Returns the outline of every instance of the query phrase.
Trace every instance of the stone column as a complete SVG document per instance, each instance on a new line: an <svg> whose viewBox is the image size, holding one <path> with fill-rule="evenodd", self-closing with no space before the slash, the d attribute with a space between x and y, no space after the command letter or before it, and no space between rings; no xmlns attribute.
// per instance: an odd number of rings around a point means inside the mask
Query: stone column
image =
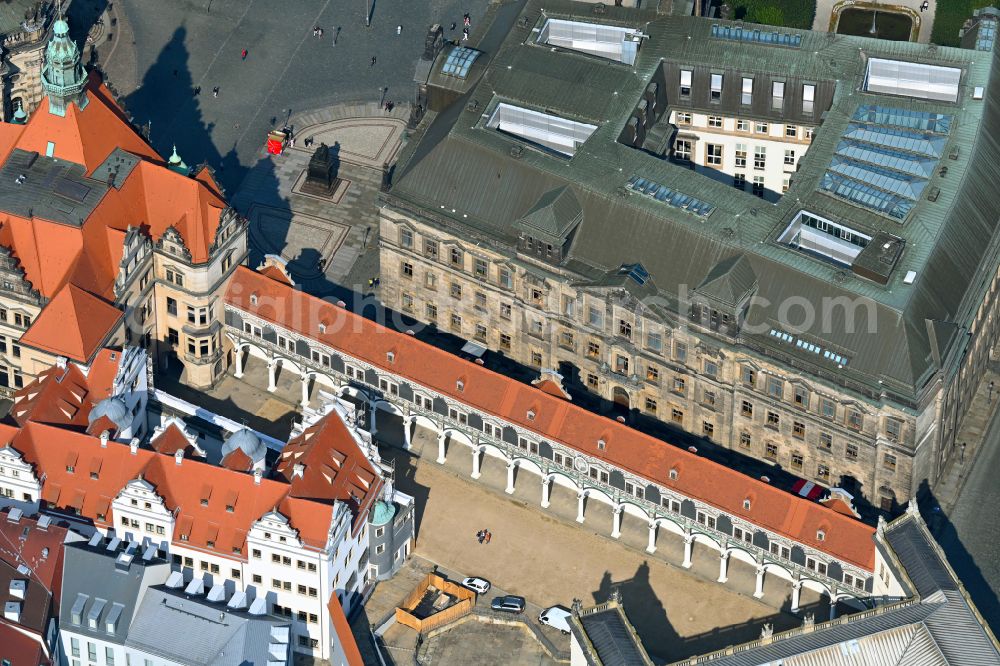
<svg viewBox="0 0 1000 666"><path fill-rule="evenodd" d="M549 508L550 504L550 495L551 479L548 477L542 477L542 491L541 508Z"/></svg>
<svg viewBox="0 0 1000 666"><path fill-rule="evenodd" d="M301 405L303 409L309 408L309 381L310 379L308 374L303 374L301 377Z"/></svg>
<svg viewBox="0 0 1000 666"><path fill-rule="evenodd" d="M795 580L792 585L791 606L790 608L791 612L796 612L799 610L800 598L800 594L802 586L801 580Z"/></svg>
<svg viewBox="0 0 1000 666"><path fill-rule="evenodd" d="M719 576L716 582L725 583L728 581L728 567L729 551L725 551L720 554L720 561Z"/></svg>
<svg viewBox="0 0 1000 666"><path fill-rule="evenodd" d="M478 448L472 448L472 470L471 477L478 480L481 476L481 463L480 452Z"/></svg>
<svg viewBox="0 0 1000 666"><path fill-rule="evenodd" d="M234 376L239 379L243 377L244 373L244 356L242 347L237 347L235 350L235 354L236 368Z"/></svg>
<svg viewBox="0 0 1000 666"><path fill-rule="evenodd" d="M586 495L583 491L578 494L578 514L576 520L579 523L583 523L585 519L584 510L585 512L585 501Z"/></svg>
<svg viewBox="0 0 1000 666"><path fill-rule="evenodd" d="M274 392L276 390L277 368L277 361L273 359L268 363L268 373L269 373L267 390L270 392Z"/></svg>
<svg viewBox="0 0 1000 666"><path fill-rule="evenodd" d="M763 587L764 585L764 577L766 569L760 565L756 570L756 576L754 597L759 599L763 597L764 593Z"/></svg>
<svg viewBox="0 0 1000 666"><path fill-rule="evenodd" d="M613 508L613 529L611 535L612 538L618 539L621 535L621 524L623 508L619 506Z"/></svg>
<svg viewBox="0 0 1000 666"><path fill-rule="evenodd" d="M438 437L438 446L439 452L437 460L437 463L442 464L446 463L446 451L445 444L446 438L446 434L443 430Z"/></svg>
<svg viewBox="0 0 1000 666"><path fill-rule="evenodd" d="M507 464L507 486L505 490L506 494L513 494L515 491L514 478L515 480L515 471L518 465L512 461Z"/></svg>
<svg viewBox="0 0 1000 666"><path fill-rule="evenodd" d="M368 403L368 408L370 412L370 426L369 431L372 436L377 435L376 415L376 411L375 402L373 401Z"/></svg>
<svg viewBox="0 0 1000 666"><path fill-rule="evenodd" d="M682 564L683 568L690 568L692 565L692 557L694 541L693 535L687 534L684 538L684 558Z"/></svg>
<svg viewBox="0 0 1000 666"><path fill-rule="evenodd" d="M404 435L404 448L409 451L412 447L412 437L411 428L413 420L413 416L408 416L403 419Z"/></svg>
<svg viewBox="0 0 1000 666"><path fill-rule="evenodd" d="M648 543L646 551L651 554L655 552L656 548L656 540L657 524L654 522L650 522L648 526L649 527L648 538Z"/></svg>
<svg viewBox="0 0 1000 666"><path fill-rule="evenodd" d="M835 620L837 616L836 607L836 596L832 596L830 599L829 621Z"/></svg>

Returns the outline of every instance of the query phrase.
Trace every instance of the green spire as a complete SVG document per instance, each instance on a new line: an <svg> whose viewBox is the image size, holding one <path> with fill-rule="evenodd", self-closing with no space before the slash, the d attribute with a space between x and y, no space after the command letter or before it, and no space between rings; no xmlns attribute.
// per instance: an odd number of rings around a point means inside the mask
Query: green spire
<svg viewBox="0 0 1000 666"><path fill-rule="evenodd" d="M176 145L174 145L172 154L168 160L168 168L171 170L186 176L190 171L188 167L177 152Z"/></svg>
<svg viewBox="0 0 1000 666"><path fill-rule="evenodd" d="M22 105L18 103L18 107L13 115L12 122L15 124L24 124L27 122L28 114L24 110Z"/></svg>
<svg viewBox="0 0 1000 666"><path fill-rule="evenodd" d="M61 14L53 25L53 36L46 47L45 62L42 73L42 85L49 99L49 112L55 115L64 116L70 103L76 103L81 110L86 106L88 99L84 91L87 80L86 74L80 58L80 53L76 44L69 36L69 26Z"/></svg>

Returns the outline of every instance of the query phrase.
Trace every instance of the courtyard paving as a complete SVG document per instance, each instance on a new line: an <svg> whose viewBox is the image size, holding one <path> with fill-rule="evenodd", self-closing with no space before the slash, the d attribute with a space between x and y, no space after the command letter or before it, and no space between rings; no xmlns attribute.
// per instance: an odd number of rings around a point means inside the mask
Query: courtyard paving
<svg viewBox="0 0 1000 666"><path fill-rule="evenodd" d="M919 43L930 43L931 34L938 0L929 0L929 9L919 11L923 0L892 0L888 2L879 2L875 0L859 2L852 0L817 0L816 12L812 29L819 32L827 32L834 28L832 15L836 9L857 6L863 8L876 7L887 9L894 7L901 7L911 10L920 22L915 41Z"/></svg>

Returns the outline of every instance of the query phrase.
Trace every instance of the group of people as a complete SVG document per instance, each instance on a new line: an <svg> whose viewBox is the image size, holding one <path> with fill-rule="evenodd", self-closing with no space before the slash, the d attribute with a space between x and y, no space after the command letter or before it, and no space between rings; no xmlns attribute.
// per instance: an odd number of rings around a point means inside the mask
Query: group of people
<svg viewBox="0 0 1000 666"><path fill-rule="evenodd" d="M477 539L480 544L486 543L486 544L490 543L492 537L492 533L487 529L483 529L477 532Z"/></svg>

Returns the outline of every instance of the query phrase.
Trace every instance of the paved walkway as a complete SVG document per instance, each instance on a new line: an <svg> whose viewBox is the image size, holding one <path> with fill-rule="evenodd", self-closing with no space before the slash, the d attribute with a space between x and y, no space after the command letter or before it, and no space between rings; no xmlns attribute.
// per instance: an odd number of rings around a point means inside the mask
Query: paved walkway
<svg viewBox="0 0 1000 666"><path fill-rule="evenodd" d="M938 0L929 0L929 8L921 13L920 8L923 0L891 0L887 2L878 2L878 0L817 0L816 12L812 31L827 32L834 28L833 13L841 8L856 6L864 8L878 7L891 8L905 8L911 10L919 25L916 41L920 43L929 43L931 35L936 8Z"/></svg>
<svg viewBox="0 0 1000 666"><path fill-rule="evenodd" d="M487 578L497 586L524 597L541 607L558 604L569 607L573 598L581 598L585 605L605 601L613 586L620 587L629 616L650 652L666 659L675 659L758 638L764 620L773 622L777 631L798 626L802 620L777 610L787 599L786 583L767 585L764 603L752 598L753 574L732 562L729 583L723 586L711 580L718 575L718 557L697 547L692 571L670 563L683 557L670 540L661 536L655 556L645 552L646 528L637 521L624 520L621 540L608 538L611 522L610 510L595 502L588 506L585 525L574 523L576 497L554 488L549 511L539 508L540 485L532 474L522 474L513 495L503 493L506 475L498 461L487 459L480 481L469 479L468 455L462 456L461 447L454 447L445 466L435 464L436 442L417 436L416 449L426 447L430 457L413 458L396 449L386 448L382 454L396 458L397 487L416 496L418 511L416 554L455 570ZM478 545L474 533L485 527L494 534L491 544Z"/></svg>
<svg viewBox="0 0 1000 666"><path fill-rule="evenodd" d="M389 113L373 102L342 104L291 116L288 123L295 135L295 145L280 155L269 155L261 148L258 162L249 172L232 199L233 206L248 217L252 264L260 262L264 254L279 254L287 260L294 279L308 292L318 296L348 297L351 292L360 294L368 291L368 280L378 275L378 213L375 200L381 186L383 169L396 158L403 138L410 106L399 104ZM301 189L311 157L322 142L330 146L340 184L328 198L305 193ZM313 145L307 148L305 139L313 139Z"/></svg>

